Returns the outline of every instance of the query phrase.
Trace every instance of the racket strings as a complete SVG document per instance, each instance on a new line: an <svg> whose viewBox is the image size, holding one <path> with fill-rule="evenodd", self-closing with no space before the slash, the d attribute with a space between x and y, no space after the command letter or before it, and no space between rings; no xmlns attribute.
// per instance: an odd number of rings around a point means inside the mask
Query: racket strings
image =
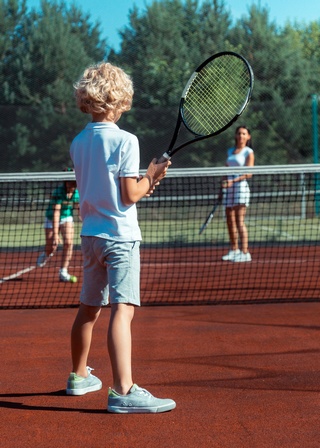
<svg viewBox="0 0 320 448"><path fill-rule="evenodd" d="M238 94L239 88L242 94L243 84L241 84L242 77L239 74L239 67L235 67L231 65L227 67L220 63L212 67L208 67L203 70L198 80L198 85L195 85L196 93L194 96L195 101L192 101L193 109L191 108L193 119L197 119L198 113L201 118L200 124L210 133L215 129L220 127L231 119L239 109ZM204 101L199 101L199 92L201 97L206 99L208 109L201 107ZM231 77L230 73L237 73L237 77ZM242 106L243 98L241 94L241 101L240 106ZM247 82L244 86L247 91ZM199 119L195 122L199 122Z"/></svg>
<svg viewBox="0 0 320 448"><path fill-rule="evenodd" d="M249 69L243 60L233 55L224 55L213 60L203 67L199 73L195 76L186 93L182 111L184 122L191 132L197 135L209 135L214 133L226 126L237 114L240 114L248 99L251 85L251 78Z"/></svg>

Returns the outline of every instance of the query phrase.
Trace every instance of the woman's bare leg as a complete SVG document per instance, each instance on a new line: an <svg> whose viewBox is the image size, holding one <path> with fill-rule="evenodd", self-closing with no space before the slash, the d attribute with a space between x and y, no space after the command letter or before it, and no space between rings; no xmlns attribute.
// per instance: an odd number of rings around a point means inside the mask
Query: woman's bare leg
<svg viewBox="0 0 320 448"><path fill-rule="evenodd" d="M240 205L236 207L235 206L236 225L238 230L241 243L242 252L247 254L248 250L248 233L247 228L245 223L246 207L245 205Z"/></svg>
<svg viewBox="0 0 320 448"><path fill-rule="evenodd" d="M64 269L68 270L69 264L72 257L73 252L74 234L74 229L73 222L66 222L60 226L60 230L62 235L63 241L63 245L62 262L61 267Z"/></svg>
<svg viewBox="0 0 320 448"><path fill-rule="evenodd" d="M233 207L227 207L226 210L226 215L227 225L229 236L231 248L233 250L237 250L238 248L238 232L237 227L236 216L235 211Z"/></svg>

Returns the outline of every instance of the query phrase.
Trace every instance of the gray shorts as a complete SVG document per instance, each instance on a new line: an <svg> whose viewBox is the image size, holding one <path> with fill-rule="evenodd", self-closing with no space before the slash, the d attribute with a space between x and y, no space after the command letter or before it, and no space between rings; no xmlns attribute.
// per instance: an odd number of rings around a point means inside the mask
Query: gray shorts
<svg viewBox="0 0 320 448"><path fill-rule="evenodd" d="M81 245L83 257L83 283L80 297L80 301L85 304L91 306L100 306L116 303L126 303L140 306L140 241L126 242L118 242L96 237L82 236L82 241Z"/></svg>

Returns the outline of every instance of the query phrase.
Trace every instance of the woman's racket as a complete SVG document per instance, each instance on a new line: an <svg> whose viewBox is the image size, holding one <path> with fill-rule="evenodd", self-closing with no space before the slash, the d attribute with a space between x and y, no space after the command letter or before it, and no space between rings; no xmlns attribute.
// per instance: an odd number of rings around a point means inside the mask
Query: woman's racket
<svg viewBox="0 0 320 448"><path fill-rule="evenodd" d="M178 118L172 139L168 149L158 161L162 162L168 160L178 151L187 145L216 135L222 132L235 122L245 109L251 97L254 77L252 69L246 59L234 52L222 52L210 57L197 68L190 78L183 91L180 102ZM180 130L181 122L196 137L174 147Z"/></svg>
<svg viewBox="0 0 320 448"><path fill-rule="evenodd" d="M219 205L221 205L222 201L222 198L219 198L215 203L213 207L199 231L199 235L201 235L203 232L208 226L213 218L214 215Z"/></svg>
<svg viewBox="0 0 320 448"><path fill-rule="evenodd" d="M0 284L1 284L7 281L13 280L22 276L22 275L32 271L37 268L42 268L51 258L54 255L55 251L54 251L49 255L43 258L41 262L37 260L36 264L23 269L0 279Z"/></svg>
<svg viewBox="0 0 320 448"><path fill-rule="evenodd" d="M214 215L218 207L223 203L223 199L226 193L226 189L224 188L222 188L216 200L212 209L208 215L206 219L201 227L199 231L199 235L201 235L203 231L207 228L213 218Z"/></svg>

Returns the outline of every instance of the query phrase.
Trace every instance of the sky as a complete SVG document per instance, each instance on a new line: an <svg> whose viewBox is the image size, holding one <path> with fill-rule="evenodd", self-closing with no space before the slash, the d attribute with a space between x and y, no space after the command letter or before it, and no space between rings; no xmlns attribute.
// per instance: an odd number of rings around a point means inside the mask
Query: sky
<svg viewBox="0 0 320 448"><path fill-rule="evenodd" d="M74 3L86 13L90 14L92 22L100 21L101 25L102 37L107 39L107 43L117 51L120 47L120 39L117 31L129 24L129 12L135 4L142 13L146 7L153 0L65 0L68 5ZM226 8L230 10L233 19L237 19L248 13L248 8L253 4L259 4L263 7L267 7L269 11L271 21L275 21L277 25L282 26L288 21L294 23L295 21L308 23L314 20L320 21L320 0L307 0L303 1L299 0L225 0ZM38 8L42 0L27 0L27 4L29 8L34 7Z"/></svg>

